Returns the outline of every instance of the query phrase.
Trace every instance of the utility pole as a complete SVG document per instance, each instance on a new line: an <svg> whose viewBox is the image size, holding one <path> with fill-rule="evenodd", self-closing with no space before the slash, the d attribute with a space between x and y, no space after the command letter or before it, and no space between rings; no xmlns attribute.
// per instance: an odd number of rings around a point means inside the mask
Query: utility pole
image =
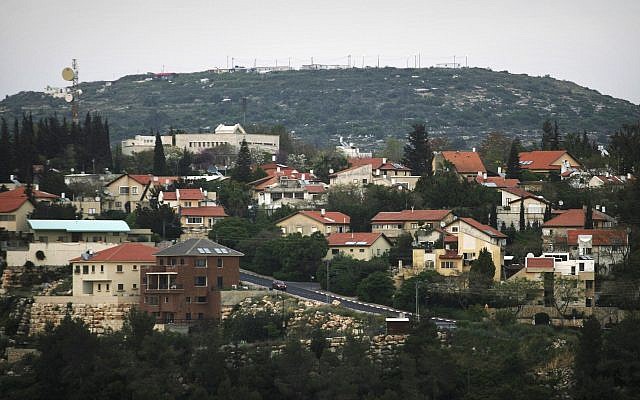
<svg viewBox="0 0 640 400"><path fill-rule="evenodd" d="M377 59L377 68L380 68L380 57L378 54Z"/></svg>
<svg viewBox="0 0 640 400"><path fill-rule="evenodd" d="M330 283L329 276L329 260L325 261L326 269L326 289L327 293L326 295L327 299L327 303L330 304L329 287L329 281Z"/></svg>
<svg viewBox="0 0 640 400"><path fill-rule="evenodd" d="M419 306L418 297L418 292L419 282L416 278L415 285L415 311L416 317L418 322L420 322Z"/></svg>

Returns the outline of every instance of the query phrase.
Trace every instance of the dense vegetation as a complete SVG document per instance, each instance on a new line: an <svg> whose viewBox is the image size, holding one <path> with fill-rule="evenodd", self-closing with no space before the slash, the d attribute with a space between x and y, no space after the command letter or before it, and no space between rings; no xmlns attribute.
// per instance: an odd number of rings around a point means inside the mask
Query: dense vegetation
<svg viewBox="0 0 640 400"><path fill-rule="evenodd" d="M235 123L243 119L243 98L247 98L246 115L247 124L275 125L280 123L313 143L327 144L329 135L374 135L381 146L387 136L403 137L413 123L427 121L429 130L438 135L464 137L467 145L479 142L486 133L496 131L527 136L537 131L545 117L557 119L560 126L596 134L602 138L623 124L640 120L640 108L626 101L612 98L570 82L546 77L533 77L477 68L449 69L406 69L385 68L321 71L297 71L262 74L200 72L176 75L169 80L155 79L152 74L126 76L107 85L103 82L81 83L80 111L98 110L110 121L113 141L151 130L165 132L171 127L192 131L214 127L220 123ZM19 117L25 112L32 112L35 118L53 114L70 115L70 104L38 92L22 92L0 101L0 116L7 118Z"/></svg>
<svg viewBox="0 0 640 400"><path fill-rule="evenodd" d="M356 338L349 338L343 347L330 352L322 331L315 332L309 349L301 345L294 331L286 331L287 339L274 341L279 332L277 315L264 313L254 319L228 323L222 326L206 325L186 336L152 331L153 323L148 316L132 313L122 331L98 337L80 322L66 318L57 328L50 328L37 338L36 347L41 353L10 366L3 366L0 389L5 399L227 399L231 398L254 399L495 399L600 398L632 399L640 388L636 373L640 348L635 339L640 332L640 320L632 316L603 334L596 322L589 322L577 337L570 332L559 332L546 327L492 323L464 324L445 339L437 335L433 325L426 323L418 326L398 352L377 362L367 356L368 344ZM239 347L229 346L242 340L263 341L269 337L272 341L261 346L240 346L248 357L242 360L230 354ZM270 345L286 344L280 353L272 353ZM269 330L254 324L259 321ZM9 367L14 373L5 374Z"/></svg>

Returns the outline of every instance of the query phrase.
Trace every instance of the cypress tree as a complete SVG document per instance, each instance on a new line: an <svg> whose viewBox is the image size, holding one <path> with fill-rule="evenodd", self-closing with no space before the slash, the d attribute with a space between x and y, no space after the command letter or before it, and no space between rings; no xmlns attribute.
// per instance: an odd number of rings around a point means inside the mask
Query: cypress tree
<svg viewBox="0 0 640 400"><path fill-rule="evenodd" d="M561 134L560 134L558 125L557 120L554 123L553 133L551 142L551 146L550 150L558 150L560 149L560 145L562 141Z"/></svg>
<svg viewBox="0 0 640 400"><path fill-rule="evenodd" d="M22 148L21 141L19 125L17 118L14 118L14 122L13 135L14 138L13 143L13 153L14 157L11 162L13 162L11 167L12 173L16 173L20 175L22 170L22 166L18 156Z"/></svg>
<svg viewBox="0 0 640 400"><path fill-rule="evenodd" d="M593 211L592 206L590 198L587 202L585 214L584 227L586 229L593 229Z"/></svg>
<svg viewBox="0 0 640 400"><path fill-rule="evenodd" d="M110 136L108 120L105 119L102 138L103 154L102 167L112 169L113 163L113 159L111 149L110 140Z"/></svg>
<svg viewBox="0 0 640 400"><path fill-rule="evenodd" d="M542 150L553 150L551 149L553 138L553 126L549 120L548 119L544 121L542 128L543 132L542 137Z"/></svg>
<svg viewBox="0 0 640 400"><path fill-rule="evenodd" d="M491 207L491 211L489 217L489 225L496 229L497 229L497 206L494 202Z"/></svg>
<svg viewBox="0 0 640 400"><path fill-rule="evenodd" d="M181 157L178 162L178 175L183 176L187 176L191 174L191 168L192 160L191 153L185 148Z"/></svg>
<svg viewBox="0 0 640 400"><path fill-rule="evenodd" d="M524 231L526 228L525 216L524 207L524 200L523 198L520 202L519 221L519 231Z"/></svg>
<svg viewBox="0 0 640 400"><path fill-rule="evenodd" d="M159 132L156 132L155 139L154 155L153 170L153 174L157 176L162 176L167 175L167 170L166 159L165 155L164 150Z"/></svg>
<svg viewBox="0 0 640 400"><path fill-rule="evenodd" d="M519 140L517 138L513 140L511 147L507 164L507 170L506 177L512 179L521 179L521 167L519 162L519 158L520 144Z"/></svg>
<svg viewBox="0 0 640 400"><path fill-rule="evenodd" d="M245 183L251 181L252 174L251 171L251 157L249 149L245 139L243 139L240 148L236 162L236 165L232 173L232 178L237 181Z"/></svg>
<svg viewBox="0 0 640 400"><path fill-rule="evenodd" d="M6 120L3 118L1 118L0 129L0 182L8 181L11 172L13 156L12 155L12 150L8 126Z"/></svg>
<svg viewBox="0 0 640 400"><path fill-rule="evenodd" d="M407 141L404 150L404 157L403 162L407 167L411 169L414 175L428 176L432 175L432 163L433 155L427 131L424 124L415 124L413 127L413 131L408 134Z"/></svg>
<svg viewBox="0 0 640 400"><path fill-rule="evenodd" d="M543 216L544 222L545 222L551 219L552 218L551 209L549 205L550 204L546 204L545 208L544 217Z"/></svg>

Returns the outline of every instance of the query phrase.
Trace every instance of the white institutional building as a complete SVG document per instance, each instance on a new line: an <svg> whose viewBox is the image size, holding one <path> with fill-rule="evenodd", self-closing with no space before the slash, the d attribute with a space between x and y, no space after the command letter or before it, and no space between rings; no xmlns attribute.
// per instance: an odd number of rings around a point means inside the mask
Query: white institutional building
<svg viewBox="0 0 640 400"><path fill-rule="evenodd" d="M271 154L277 154L279 150L279 136L266 134L247 134L240 124L230 125L219 124L213 133L179 133L171 135L162 135L161 140L164 147L176 147L180 149L186 149L192 152L197 153L209 148L213 148L222 145L227 144L239 149L243 139L245 140L251 150L267 152ZM129 156L143 151L153 150L155 145L155 136L151 135L137 135L132 139L127 139L122 141L122 153Z"/></svg>

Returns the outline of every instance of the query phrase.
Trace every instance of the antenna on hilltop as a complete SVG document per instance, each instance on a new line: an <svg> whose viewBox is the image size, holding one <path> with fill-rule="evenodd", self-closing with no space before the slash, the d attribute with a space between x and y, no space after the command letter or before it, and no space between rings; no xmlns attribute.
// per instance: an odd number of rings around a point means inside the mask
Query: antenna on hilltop
<svg viewBox="0 0 640 400"><path fill-rule="evenodd" d="M64 98L66 102L71 103L71 107L72 121L75 123L79 123L78 102L79 102L78 98L82 91L78 87L78 66L77 59L73 58L71 67L65 67L62 71L62 76L65 81L71 81L72 83L71 90L66 94Z"/></svg>

